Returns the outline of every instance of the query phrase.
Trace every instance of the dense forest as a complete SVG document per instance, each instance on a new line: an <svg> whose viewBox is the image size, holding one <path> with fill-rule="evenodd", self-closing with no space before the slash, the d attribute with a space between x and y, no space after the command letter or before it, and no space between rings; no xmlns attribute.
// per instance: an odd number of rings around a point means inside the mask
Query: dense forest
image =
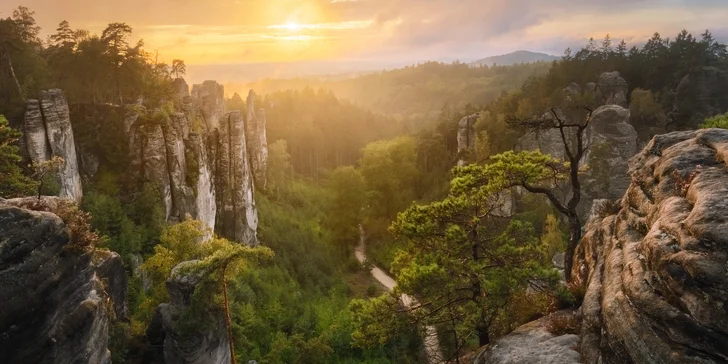
<svg viewBox="0 0 728 364"><path fill-rule="evenodd" d="M501 192L517 186L552 186L574 178L579 165L534 152L513 152L529 125L513 122L538 117L550 109L565 105L564 87L594 82L602 72L619 71L629 85L628 107L642 144L657 132L708 127L727 128L728 94L698 89L700 76L728 86L728 49L707 31L697 38L684 30L672 39L655 34L644 46L614 45L608 35L600 44L593 40L576 53L568 49L558 62L491 67L433 62L336 81L264 80L255 84L258 106L266 111L268 147L267 187L256 190L261 247L245 249L218 236L205 245L198 243L208 232L195 220L167 223L159 185L134 186L127 175L126 146L119 140L95 141L103 156L98 174L83 180L85 194L79 206L98 239L95 247L121 254L129 281L129 319L111 322L110 349L115 363L153 362L146 332L157 306L169 299L165 283L176 264L195 259L208 264L238 256L246 262L194 294L199 306L185 316L186 326L205 326L224 300L230 319L229 329L238 362L281 363L414 363L426 361L423 347L433 326L439 338L443 357L452 362L531 320L559 309L578 306L583 291L565 284L551 257L567 249L574 232L562 207L540 192L516 195L512 215L499 214ZM32 11L21 6L0 25L0 198L56 193L42 166L30 166L22 150L22 124L26 100L49 88L63 88L74 116L94 113L95 117L73 119L77 140L92 139L104 119L121 118L131 107L162 110L174 108L175 80L185 75L184 61L175 59L169 65L145 49L143 40L130 45L131 25L110 23L100 35L73 28L64 20L47 39L42 39ZM475 165L455 167L464 156L458 152L459 120L477 112ZM396 277L398 288L389 293L368 274L373 263ZM248 112L244 99L236 92L226 98L227 109ZM421 311L402 309L398 294L408 294L421 302ZM354 257L354 248L366 237L368 261L361 265ZM151 122L170 116L153 111L143 115Z"/></svg>
<svg viewBox="0 0 728 364"><path fill-rule="evenodd" d="M552 64L544 62L522 64L510 66L485 66L473 67L458 61L449 64L438 62L427 62L399 69L378 72L340 80L320 81L314 78L303 78L286 80L266 79L245 86L263 93L292 89L300 90L309 87L329 89L338 97L349 100L374 112L391 116L414 132L426 126L432 126L433 120L443 108L451 108L459 110L469 105L485 105L498 97L503 91L517 88L530 77L544 74Z"/></svg>

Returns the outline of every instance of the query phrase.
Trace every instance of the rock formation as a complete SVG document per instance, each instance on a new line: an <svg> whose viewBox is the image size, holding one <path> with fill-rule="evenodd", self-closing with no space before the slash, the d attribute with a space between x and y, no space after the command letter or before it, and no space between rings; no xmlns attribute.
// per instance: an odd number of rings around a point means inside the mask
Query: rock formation
<svg viewBox="0 0 728 364"><path fill-rule="evenodd" d="M193 86L191 94L195 110L203 121L204 126L210 131L220 127L218 123L222 118L225 113L224 87L216 82L208 80L198 85Z"/></svg>
<svg viewBox="0 0 728 364"><path fill-rule="evenodd" d="M28 154L33 162L43 162L54 156L63 157L64 163L57 173L60 189L59 196L79 201L82 196L82 190L73 132L69 112L68 104L62 91L57 89L52 89L47 91L41 91L38 99L31 99L27 100L24 128Z"/></svg>
<svg viewBox="0 0 728 364"><path fill-rule="evenodd" d="M616 71L601 74L598 84L588 83L583 88L574 83L564 89L565 96L570 97L586 93L593 93L594 98L601 99L604 105L593 111L589 127L585 130L584 141L589 147L581 163L590 167L582 177L582 201L579 206L580 214L584 217L588 216L593 199L615 199L621 197L630 182L627 172L628 160L639 151L637 145L638 134L630 123L630 111L621 105L626 105L627 84ZM558 129L547 129L528 133L519 140L519 150L537 150L561 160L567 160L562 138ZM557 109L558 117L564 121L582 117L584 115L568 115L572 111L565 112ZM567 140L574 144L577 139L573 129L567 129ZM554 118L553 113L549 112L542 117L546 119Z"/></svg>
<svg viewBox="0 0 728 364"><path fill-rule="evenodd" d="M196 286L201 282L202 274L196 273L189 273L183 274L183 269L197 261L182 262L174 268L166 284L169 295L170 302L159 305L146 332L152 346L161 347L165 364L221 364L230 362L229 348L224 325L222 317L210 327L206 328L202 327L192 332L182 332L178 324L184 310L189 309Z"/></svg>
<svg viewBox="0 0 728 364"><path fill-rule="evenodd" d="M255 106L255 93L250 90L247 100L248 115L245 124L245 130L247 145L250 152L250 160L255 182L258 187L265 189L266 185L267 162L268 154L267 138L265 130L266 124L265 109L260 109L256 111Z"/></svg>
<svg viewBox="0 0 728 364"><path fill-rule="evenodd" d="M695 129L703 122L705 118L714 116L728 110L728 95L726 91L728 87L728 73L714 67L705 67L694 70L682 78L675 92L673 109L669 114L669 127L673 130Z"/></svg>
<svg viewBox="0 0 728 364"><path fill-rule="evenodd" d="M628 172L628 162L638 151L636 129L629 123L630 115L629 110L617 105L604 105L593 112L590 124L586 131L586 140L590 146L584 159L589 166L588 174L584 177L585 199L582 205L582 215L586 216L591 207L591 199L616 199L621 197L629 185L630 179Z"/></svg>
<svg viewBox="0 0 728 364"><path fill-rule="evenodd" d="M468 156L465 154L471 153L475 150L476 136L474 130L474 125L480 115L477 113L462 118L458 124L458 132L457 136L458 146L458 154L460 158L458 162L459 166L465 165Z"/></svg>
<svg viewBox="0 0 728 364"><path fill-rule="evenodd" d="M239 110L225 114L224 87L212 80L194 86L191 97L184 79L174 80L176 110L157 109L148 110L140 104L121 106L110 105L80 106L74 108L75 115L80 121L81 138L76 146L71 128L68 107L60 89L41 93L41 101L29 100L25 120L25 131L28 154L32 160L43 161L55 154L62 157L67 161L59 175L62 186L61 195L80 200L81 189L76 150L80 151L85 176L92 177L103 163L113 163L127 169L129 178L140 189L144 183L154 184L159 190L163 198L166 219L173 223L182 221L188 216L202 221L206 228L230 239L253 245L257 244L257 213L254 192L256 182L264 188L267 162L266 120L264 109L255 110L254 94L251 90L247 123ZM128 161L120 162L119 155L128 155Z"/></svg>
<svg viewBox="0 0 728 364"><path fill-rule="evenodd" d="M628 107L627 96L629 91L627 82L623 79L617 71L607 72L601 74L598 80L597 85L598 90L602 97L602 103L605 105L618 105L624 107Z"/></svg>
<svg viewBox="0 0 728 364"><path fill-rule="evenodd" d="M630 161L629 171L631 182L624 196L615 208L596 208L587 225L585 235L576 251L572 274L586 291L581 311L583 317L580 347L583 363L709 363L728 362L728 219L728 130L708 129L699 131L677 132L654 137L647 147Z"/></svg>
<svg viewBox="0 0 728 364"><path fill-rule="evenodd" d="M0 358L6 363L86 363L90 364L110 363L110 353L108 349L108 329L111 317L126 319L126 277L119 254L107 252L85 253L68 248L73 242L65 223L51 212L33 211L19 207L32 205L36 208L51 210L56 208L58 199L44 198L39 201L34 198L0 200L0 292L3 301L0 307Z"/></svg>
<svg viewBox="0 0 728 364"><path fill-rule="evenodd" d="M234 111L225 115L220 124L220 129L216 131L216 142L213 144L217 146L216 175L215 179L217 202L217 211L216 231L222 236L251 245L257 245L257 227L258 219L254 196L253 181L249 160L249 152L246 147L245 126L240 111Z"/></svg>
<svg viewBox="0 0 728 364"><path fill-rule="evenodd" d="M524 364L580 364L580 355L575 349L578 344L579 337L574 334L557 335L549 332L549 323L557 316L568 316L572 313L560 311L532 322L522 325L509 334L499 339L481 351L476 353L470 362L474 364L511 364L515 363Z"/></svg>

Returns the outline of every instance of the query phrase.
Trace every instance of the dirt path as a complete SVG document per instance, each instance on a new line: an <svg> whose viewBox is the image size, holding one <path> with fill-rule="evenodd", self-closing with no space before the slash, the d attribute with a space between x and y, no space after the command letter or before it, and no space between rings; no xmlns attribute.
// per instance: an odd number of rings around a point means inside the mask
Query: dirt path
<svg viewBox="0 0 728 364"><path fill-rule="evenodd" d="M425 338L425 351L428 359L428 363L433 364L438 364L443 363L441 351L439 345L439 341L436 330L433 326L427 326L426 329L427 334ZM381 269L376 266L372 266L371 272L372 276L389 290L391 291L396 284L396 281ZM362 226L360 226L360 238L358 246L355 249L355 256L360 263L366 262L365 245L366 237ZM410 296L403 294L401 297L403 304L408 307L412 305L415 300Z"/></svg>

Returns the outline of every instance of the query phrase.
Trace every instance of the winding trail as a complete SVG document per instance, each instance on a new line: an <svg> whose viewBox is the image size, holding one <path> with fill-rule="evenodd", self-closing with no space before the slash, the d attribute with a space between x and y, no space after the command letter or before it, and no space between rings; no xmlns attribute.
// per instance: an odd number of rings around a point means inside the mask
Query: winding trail
<svg viewBox="0 0 728 364"><path fill-rule="evenodd" d="M425 351L429 364L439 364L444 363L439 344L439 339L436 330L434 326L427 326L424 341ZM383 285L390 291L396 286L396 281L381 269L376 266L372 266L371 273L373 277ZM359 225L360 237L359 243L355 249L355 256L360 263L366 262L365 245L366 238L363 227ZM401 300L405 307L409 307L416 303L415 299L408 295L402 293Z"/></svg>

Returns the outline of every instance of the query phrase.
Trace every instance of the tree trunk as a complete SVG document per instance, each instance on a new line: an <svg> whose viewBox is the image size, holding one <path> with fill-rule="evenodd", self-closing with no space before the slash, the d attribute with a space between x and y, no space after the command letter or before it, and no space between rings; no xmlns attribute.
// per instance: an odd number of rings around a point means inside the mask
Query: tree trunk
<svg viewBox="0 0 728 364"><path fill-rule="evenodd" d="M229 344L230 356L231 364L236 364L235 354L234 347L234 342L232 330L232 325L227 290L227 286L225 276L226 266L221 271L221 277L223 288L224 307L225 313L225 321L228 339Z"/></svg>
<svg viewBox="0 0 728 364"><path fill-rule="evenodd" d="M564 268L565 280L568 282L571 278L571 271L573 262L573 258L575 250L581 239L581 222L577 214L573 214L573 215L569 217L570 233L570 239L565 252L564 257Z"/></svg>
<svg viewBox="0 0 728 364"><path fill-rule="evenodd" d="M487 326L478 326L476 329L479 341L479 347L482 347L489 344L489 331Z"/></svg>
<svg viewBox="0 0 728 364"><path fill-rule="evenodd" d="M7 52L3 52L7 62L8 68L13 79L18 92L18 94L22 101L25 102L25 98L24 98L21 86L18 80L14 71L14 67L13 67L9 52L5 51Z"/></svg>

